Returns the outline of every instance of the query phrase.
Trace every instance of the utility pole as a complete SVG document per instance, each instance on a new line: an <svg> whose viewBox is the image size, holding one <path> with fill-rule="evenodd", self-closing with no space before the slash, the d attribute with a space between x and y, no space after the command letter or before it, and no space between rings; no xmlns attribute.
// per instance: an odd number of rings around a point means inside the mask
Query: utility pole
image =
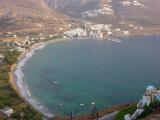
<svg viewBox="0 0 160 120"><path fill-rule="evenodd" d="M74 114L75 120L76 120L76 118L77 110L75 108Z"/></svg>
<svg viewBox="0 0 160 120"><path fill-rule="evenodd" d="M73 120L72 111L71 112L70 120Z"/></svg>
<svg viewBox="0 0 160 120"><path fill-rule="evenodd" d="M91 113L92 111L91 115L92 113L92 120L94 120L94 112L93 107Z"/></svg>
<svg viewBox="0 0 160 120"><path fill-rule="evenodd" d="M99 116L99 112L97 107L96 109L96 119L98 120Z"/></svg>

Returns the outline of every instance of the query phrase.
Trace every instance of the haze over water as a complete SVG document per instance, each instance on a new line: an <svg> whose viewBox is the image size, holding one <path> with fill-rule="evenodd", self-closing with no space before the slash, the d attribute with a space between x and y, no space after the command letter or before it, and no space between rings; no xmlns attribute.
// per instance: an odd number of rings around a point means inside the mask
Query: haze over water
<svg viewBox="0 0 160 120"><path fill-rule="evenodd" d="M25 79L30 90L32 95L42 103L49 107L52 110L57 113L62 114L69 112L75 108L82 112L89 108L91 103L95 102L97 106L101 109L115 105L119 104L123 104L139 100L142 95L144 91L146 86L151 84L159 87L160 85L160 37L131 37L129 38L122 39L123 42L117 43L110 41L86 40L73 40L61 42L55 44L51 44L47 46L43 49L39 51L35 52L33 56L26 64L23 70L25 75ZM83 107L79 106L84 103Z"/></svg>

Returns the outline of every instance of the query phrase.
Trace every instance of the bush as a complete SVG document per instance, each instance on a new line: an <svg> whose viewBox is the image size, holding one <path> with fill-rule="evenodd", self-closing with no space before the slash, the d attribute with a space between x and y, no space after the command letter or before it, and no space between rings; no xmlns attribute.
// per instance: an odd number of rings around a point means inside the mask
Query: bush
<svg viewBox="0 0 160 120"><path fill-rule="evenodd" d="M6 81L7 84L5 84L5 83L1 81L2 84L0 86L0 108L4 108L5 106L18 107L18 103L19 105L22 101L21 100L17 95L10 87L8 83L7 83L9 79L9 74L11 65L17 62L17 59L20 53L16 51L7 51L5 55L5 62L2 67L1 65L0 74L0 80ZM24 113L24 119L27 120L42 120L42 115L29 106L28 106L24 108L19 108L18 112L19 111L20 111ZM13 119L17 119L17 120L21 119L21 117L18 113L14 113L12 116Z"/></svg>
<svg viewBox="0 0 160 120"><path fill-rule="evenodd" d="M136 105L134 105L126 109L120 111L116 116L114 120L124 120L124 116L127 114L133 114L136 109Z"/></svg>
<svg viewBox="0 0 160 120"><path fill-rule="evenodd" d="M13 65L12 64L17 62L17 59L20 54L18 51L14 50L15 51L7 51L7 53L5 55L5 63L9 65Z"/></svg>
<svg viewBox="0 0 160 120"><path fill-rule="evenodd" d="M145 106L144 108L144 112L142 114L139 118L139 119L143 118L147 116L153 112L153 108L154 109L158 106L160 105L160 102L156 100L154 100L149 106Z"/></svg>
<svg viewBox="0 0 160 120"><path fill-rule="evenodd" d="M13 119L15 119L20 120L21 118L21 116L17 113L13 113L11 117Z"/></svg>
<svg viewBox="0 0 160 120"><path fill-rule="evenodd" d="M144 112L138 117L139 119L143 118L147 116L153 112L153 109L151 105L149 106L145 106L144 108Z"/></svg>
<svg viewBox="0 0 160 120"><path fill-rule="evenodd" d="M42 119L42 115L34 110L34 109L29 106L27 106L23 111L25 115L24 116L25 119L30 120L41 120Z"/></svg>

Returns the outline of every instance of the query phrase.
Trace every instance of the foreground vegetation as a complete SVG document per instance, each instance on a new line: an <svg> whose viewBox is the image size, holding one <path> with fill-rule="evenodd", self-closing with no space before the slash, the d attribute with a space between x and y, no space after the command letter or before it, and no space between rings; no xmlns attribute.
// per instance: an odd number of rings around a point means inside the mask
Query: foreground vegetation
<svg viewBox="0 0 160 120"><path fill-rule="evenodd" d="M155 100L152 102L151 103L149 106L145 106L144 108L144 112L137 118L140 119L144 118L153 113L154 113L154 110L155 112L157 108L160 107L160 102L156 100ZM115 119L113 120L124 120L124 116L127 114L133 114L136 109L137 109L136 104L133 104L133 105L127 108L122 110L117 114Z"/></svg>
<svg viewBox="0 0 160 120"><path fill-rule="evenodd" d="M16 119L33 120L40 120L42 119L42 115L41 114L37 112L22 99L18 96L16 92L13 90L9 84L9 78L10 80L9 73L10 71L11 73L11 67L15 62L16 64L17 59L20 54L20 53L14 50L12 51L8 51L4 52L5 57L4 61L0 66L0 109L6 107L6 106L10 107L14 109L14 113L11 117L12 119ZM6 119L8 118L3 118Z"/></svg>
<svg viewBox="0 0 160 120"><path fill-rule="evenodd" d="M154 100L149 106L145 106L144 111L139 117L139 119L145 118L147 116L153 113L154 113L154 112L157 108L158 107L160 106L160 102L156 100Z"/></svg>
<svg viewBox="0 0 160 120"><path fill-rule="evenodd" d="M115 119L116 120L123 120L124 119L124 115L129 114L133 114L133 113L136 109L136 104L132 104L134 105L128 107L128 108L125 109L120 111L117 115Z"/></svg>

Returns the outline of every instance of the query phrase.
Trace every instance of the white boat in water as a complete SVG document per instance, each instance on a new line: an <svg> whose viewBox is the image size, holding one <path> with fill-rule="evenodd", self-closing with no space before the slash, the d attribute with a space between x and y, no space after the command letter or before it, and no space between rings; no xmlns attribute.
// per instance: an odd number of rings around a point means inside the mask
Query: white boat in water
<svg viewBox="0 0 160 120"><path fill-rule="evenodd" d="M107 39L107 40L112 41L117 43L121 42L121 40L116 38L110 37L108 38Z"/></svg>
<svg viewBox="0 0 160 120"><path fill-rule="evenodd" d="M58 81L54 81L54 85L58 84Z"/></svg>

